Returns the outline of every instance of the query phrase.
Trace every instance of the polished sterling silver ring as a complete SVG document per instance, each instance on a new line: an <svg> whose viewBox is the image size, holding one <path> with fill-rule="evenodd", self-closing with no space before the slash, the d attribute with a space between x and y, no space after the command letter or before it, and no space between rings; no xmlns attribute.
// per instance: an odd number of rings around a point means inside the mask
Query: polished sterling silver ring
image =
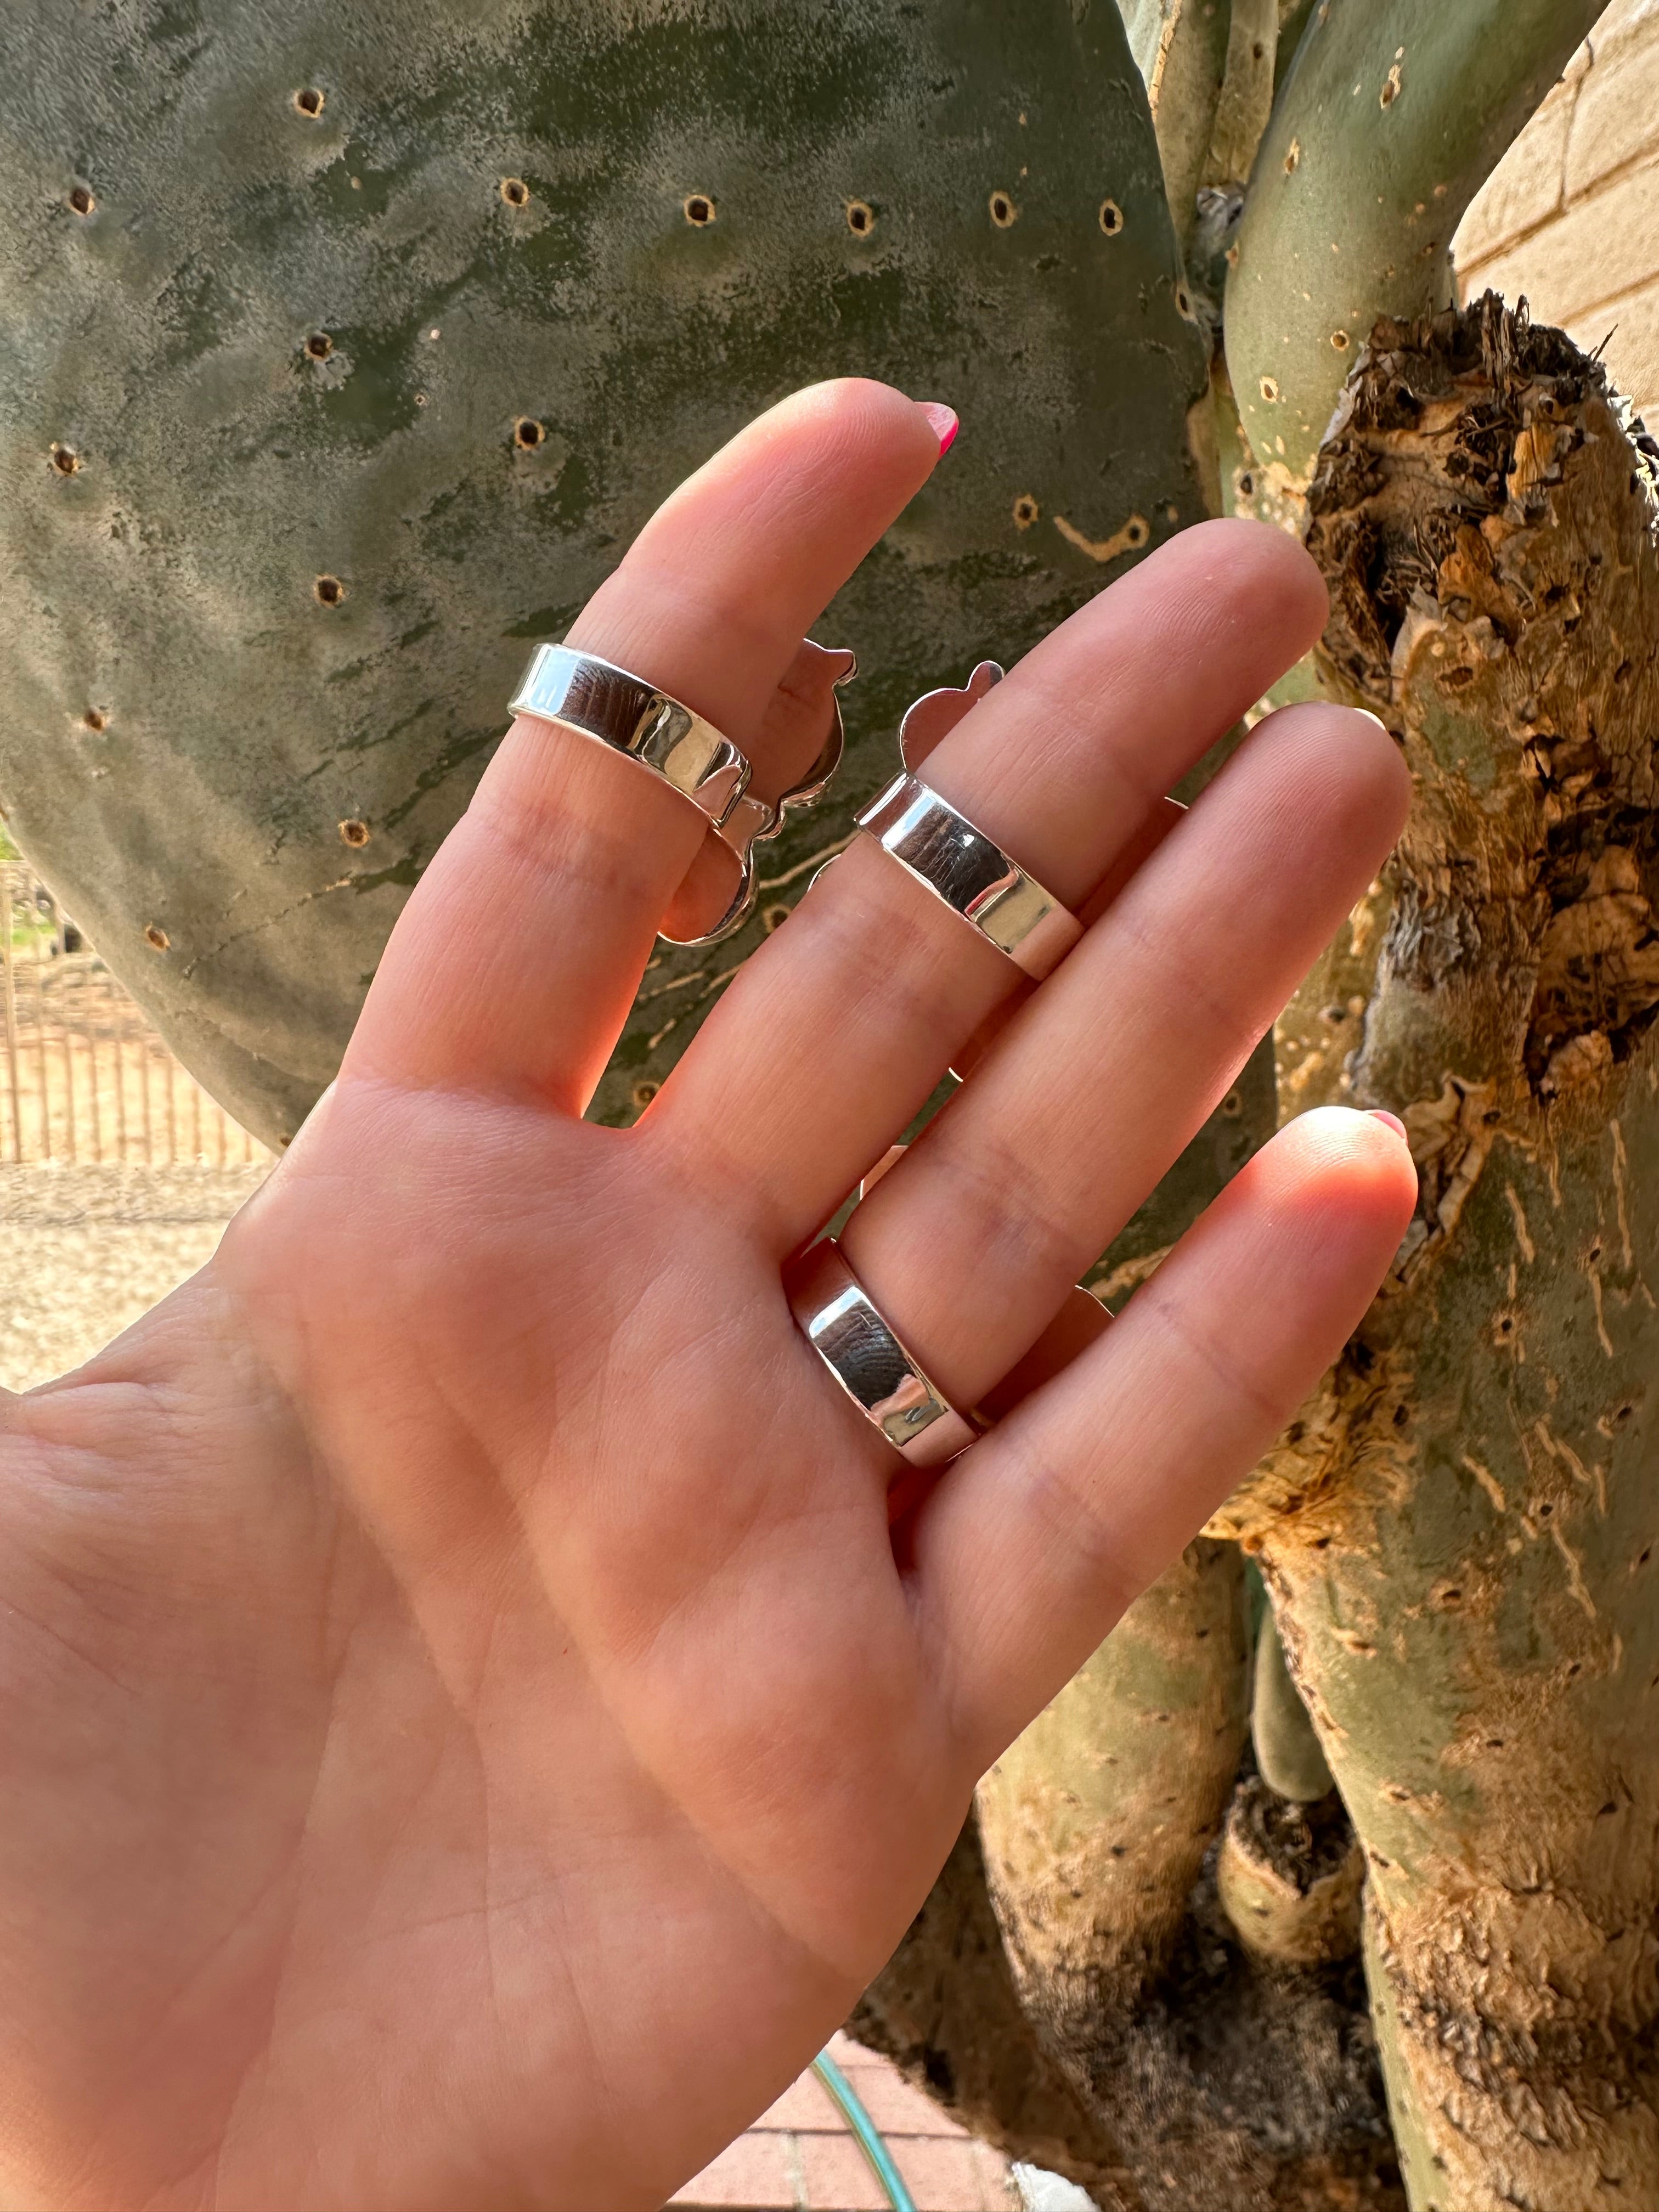
<svg viewBox="0 0 1659 2212"><path fill-rule="evenodd" d="M593 738L652 770L702 811L716 830L722 825L747 790L751 769L744 755L714 726L678 701L617 665L559 644L538 645L508 709L514 714L526 714Z"/></svg>
<svg viewBox="0 0 1659 2212"><path fill-rule="evenodd" d="M680 945L706 945L730 935L747 921L757 893L753 848L775 836L793 813L816 803L839 766L845 745L838 690L857 672L851 653L829 651L805 640L802 652L836 664L830 732L805 781L772 803L750 795L751 765L743 752L709 722L678 701L618 666L560 644L538 646L508 711L543 719L605 744L657 775L699 808L738 859L741 876L733 899L713 929L696 937L665 940Z"/></svg>
<svg viewBox="0 0 1659 2212"><path fill-rule="evenodd" d="M955 913L963 917L1035 981L1047 976L1083 935L1083 927L1074 915L948 801L914 774L902 774L857 818L858 825Z"/></svg>
<svg viewBox="0 0 1659 2212"><path fill-rule="evenodd" d="M795 1320L842 1389L914 1467L932 1467L954 1458L975 1440L977 1430L942 1396L872 1302L832 1238L821 1240L787 1270L785 1287Z"/></svg>

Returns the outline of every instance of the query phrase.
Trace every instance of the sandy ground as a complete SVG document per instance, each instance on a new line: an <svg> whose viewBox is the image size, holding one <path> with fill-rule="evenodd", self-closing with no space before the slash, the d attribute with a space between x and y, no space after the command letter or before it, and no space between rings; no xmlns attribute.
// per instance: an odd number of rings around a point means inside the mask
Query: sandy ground
<svg viewBox="0 0 1659 2212"><path fill-rule="evenodd" d="M80 1364L200 1267L213 1251L225 1224L269 1172L269 1163L237 1169L0 1165L0 1388L25 1390Z"/></svg>

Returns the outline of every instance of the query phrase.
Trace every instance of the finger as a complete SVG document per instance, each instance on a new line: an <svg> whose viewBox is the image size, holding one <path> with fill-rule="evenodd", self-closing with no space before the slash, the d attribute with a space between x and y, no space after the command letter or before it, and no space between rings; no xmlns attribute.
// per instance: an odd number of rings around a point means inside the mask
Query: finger
<svg viewBox="0 0 1659 2212"><path fill-rule="evenodd" d="M412 1082L523 1088L578 1114L586 1106L623 1021L658 928L708 833L705 816L656 776L579 733L521 715L490 763L466 814L434 858L398 923L348 1055L347 1068ZM786 788L795 763L768 758L762 735L769 708L821 610L927 478L940 453L939 416L884 385L848 379L796 394L745 429L667 501L573 625L566 642L621 665L705 716L756 761L769 790Z"/></svg>
<svg viewBox="0 0 1659 2212"><path fill-rule="evenodd" d="M1149 812L1115 856L1108 870L1077 911L1077 919L1087 928L1099 920L1183 817L1188 809L1171 798L1166 798ZM953 1072L964 1081L985 1057L999 1035L1038 986L1023 979L1015 990L995 1006L952 1061Z"/></svg>
<svg viewBox="0 0 1659 2212"><path fill-rule="evenodd" d="M1180 775L1319 633L1326 601L1312 562L1285 535L1255 524L1202 525L1165 546L1046 639L940 743L927 762L927 781L1069 906L1080 904ZM967 1039L1019 983L1021 971L866 838L836 860L786 925L747 963L655 1103L659 1128L707 1172L742 1176L786 1247L811 1233L920 1109Z"/></svg>
<svg viewBox="0 0 1659 2212"><path fill-rule="evenodd" d="M744 803L764 811L803 783L823 753L836 716L835 688L855 670L855 657L849 651L828 649L804 640L764 710L754 744L755 772ZM678 943L708 933L720 925L740 887L740 868L736 852L720 836L704 836L660 925L663 935Z"/></svg>
<svg viewBox="0 0 1659 2212"><path fill-rule="evenodd" d="M1358 1324L1405 1231L1416 1196L1416 1177L1405 1143L1372 1115L1328 1108L1296 1120L1246 1165L1094 1346L952 1466L918 1515L911 1541L925 1632L969 1762L980 1772L1070 1678L1134 1596L1165 1568L1267 1449Z"/></svg>
<svg viewBox="0 0 1659 2212"><path fill-rule="evenodd" d="M1097 1297L1079 1286L1069 1290L1057 1311L1023 1356L975 1401L981 1417L994 1423L1004 1419L1028 1397L1054 1378L1098 1340L1110 1325L1112 1316Z"/></svg>
<svg viewBox="0 0 1659 2212"><path fill-rule="evenodd" d="M974 1406L1024 1352L1227 1094L1249 1054L1374 874L1404 822L1410 783L1393 741L1371 718L1326 704L1290 708L1266 720L1119 900L1000 1037L975 1074L848 1221L841 1244L869 1295L949 1400Z"/></svg>

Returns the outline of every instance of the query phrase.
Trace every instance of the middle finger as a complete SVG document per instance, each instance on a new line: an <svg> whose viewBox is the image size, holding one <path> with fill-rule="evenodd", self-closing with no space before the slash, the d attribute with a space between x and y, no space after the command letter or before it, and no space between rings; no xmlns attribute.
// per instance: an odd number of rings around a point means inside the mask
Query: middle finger
<svg viewBox="0 0 1659 2212"><path fill-rule="evenodd" d="M720 1188L743 1187L783 1255L810 1236L916 1114L968 1040L1025 981L1019 969L865 838L859 838L783 928L744 966L651 1109L657 1132ZM925 779L1071 908L1081 905L1178 778L1316 638L1326 614L1325 592L1315 565L1290 538L1258 524L1226 520L1198 526L1159 550L1045 640L928 757Z"/></svg>

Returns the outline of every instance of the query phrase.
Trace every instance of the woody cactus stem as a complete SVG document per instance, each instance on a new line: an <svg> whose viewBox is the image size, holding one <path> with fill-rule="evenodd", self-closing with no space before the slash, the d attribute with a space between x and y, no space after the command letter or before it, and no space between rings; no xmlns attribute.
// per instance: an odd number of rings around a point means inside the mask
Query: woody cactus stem
<svg viewBox="0 0 1659 2212"><path fill-rule="evenodd" d="M1489 300L1425 325L1378 324L1333 428L1311 489L1309 538L1334 595L1322 656L1328 680L1383 717L1404 745L1418 792L1352 1085L1355 1098L1403 1114L1421 1175L1421 1206L1390 1279L1354 1341L1222 1524L1259 1551L1295 1668L1367 1856L1370 1978L1395 2123L1413 2212L1566 2212L1659 2203L1659 1487L1652 1382L1659 1360L1659 559L1650 444L1629 435L1597 364Z"/></svg>
<svg viewBox="0 0 1659 2212"><path fill-rule="evenodd" d="M1449 244L1465 209L1599 15L1605 0L1320 0L1310 16L1256 156L1225 297L1226 355L1232 386L1257 465L1304 483L1358 345L1379 313L1404 317L1435 313L1453 301Z"/></svg>

